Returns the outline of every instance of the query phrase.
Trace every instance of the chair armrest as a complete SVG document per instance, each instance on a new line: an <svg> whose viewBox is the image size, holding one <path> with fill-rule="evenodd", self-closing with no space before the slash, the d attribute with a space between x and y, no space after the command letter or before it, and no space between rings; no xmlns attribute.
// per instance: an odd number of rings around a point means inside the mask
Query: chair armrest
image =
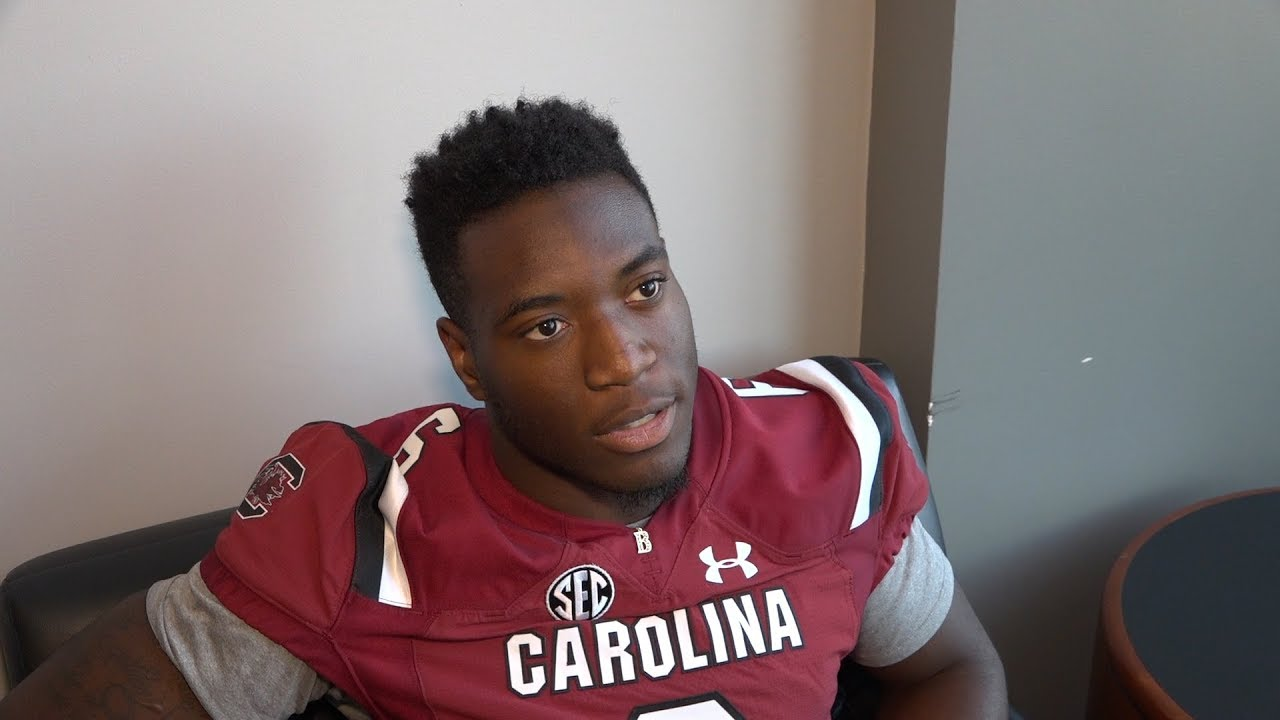
<svg viewBox="0 0 1280 720"><path fill-rule="evenodd" d="M145 589L158 580L186 572L211 549L218 533L230 523L230 508L131 531L65 548L33 559L12 570L0 584L0 655L5 673L0 682L4 689L18 683L65 641L130 594Z"/></svg>

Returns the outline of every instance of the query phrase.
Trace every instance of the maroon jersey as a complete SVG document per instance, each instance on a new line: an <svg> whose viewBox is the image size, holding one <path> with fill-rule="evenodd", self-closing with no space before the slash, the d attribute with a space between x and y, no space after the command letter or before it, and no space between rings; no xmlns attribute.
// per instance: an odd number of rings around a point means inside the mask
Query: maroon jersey
<svg viewBox="0 0 1280 720"><path fill-rule="evenodd" d="M355 429L331 422L304 425L262 469L229 527L200 566L207 586L234 613L316 669L378 717L666 720L829 717L839 664L856 643L865 600L889 568L927 494L926 481L901 435L891 395L871 370L835 357L791 364L748 380L724 380L703 370L697 388L688 486L661 506L642 530L563 515L525 498L502 477L494 462L485 411L444 404L413 410Z"/></svg>

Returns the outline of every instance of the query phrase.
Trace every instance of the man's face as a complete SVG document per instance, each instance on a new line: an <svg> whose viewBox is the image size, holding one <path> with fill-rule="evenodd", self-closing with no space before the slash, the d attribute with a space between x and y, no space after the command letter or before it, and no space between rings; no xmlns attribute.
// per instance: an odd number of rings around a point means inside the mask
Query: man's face
<svg viewBox="0 0 1280 720"><path fill-rule="evenodd" d="M677 484L688 458L697 374L696 351L688 303L672 271L652 213L641 195L620 177L607 175L531 193L469 224L460 235L460 267L468 287L469 331L464 334L447 320L440 322L441 336L459 374L473 396L487 404L494 427L494 454L508 479L537 500L577 496L615 507L650 505ZM567 509L596 514L570 503Z"/></svg>

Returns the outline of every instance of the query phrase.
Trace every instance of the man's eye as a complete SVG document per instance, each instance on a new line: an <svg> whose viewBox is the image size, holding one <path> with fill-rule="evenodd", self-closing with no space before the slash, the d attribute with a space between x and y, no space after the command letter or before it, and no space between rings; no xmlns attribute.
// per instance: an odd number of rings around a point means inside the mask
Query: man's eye
<svg viewBox="0 0 1280 720"><path fill-rule="evenodd" d="M666 278L653 278L643 283L636 288L629 300L636 301L650 300L660 295L662 289L662 285L666 282Z"/></svg>
<svg viewBox="0 0 1280 720"><path fill-rule="evenodd" d="M564 322L556 318L552 318L543 321L534 326L530 331L526 333L525 337L535 340L543 340L551 338L555 336L561 332L564 326Z"/></svg>

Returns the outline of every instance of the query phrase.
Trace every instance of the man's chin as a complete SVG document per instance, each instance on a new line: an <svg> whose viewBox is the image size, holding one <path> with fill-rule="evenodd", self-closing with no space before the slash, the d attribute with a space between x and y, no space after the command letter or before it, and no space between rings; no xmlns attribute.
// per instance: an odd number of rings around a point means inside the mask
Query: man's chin
<svg viewBox="0 0 1280 720"><path fill-rule="evenodd" d="M681 467L678 471L665 473L657 476L651 475L632 484L620 483L607 488L615 495L618 507L626 514L648 514L653 512L662 502L675 495L687 485L688 475L685 468Z"/></svg>

